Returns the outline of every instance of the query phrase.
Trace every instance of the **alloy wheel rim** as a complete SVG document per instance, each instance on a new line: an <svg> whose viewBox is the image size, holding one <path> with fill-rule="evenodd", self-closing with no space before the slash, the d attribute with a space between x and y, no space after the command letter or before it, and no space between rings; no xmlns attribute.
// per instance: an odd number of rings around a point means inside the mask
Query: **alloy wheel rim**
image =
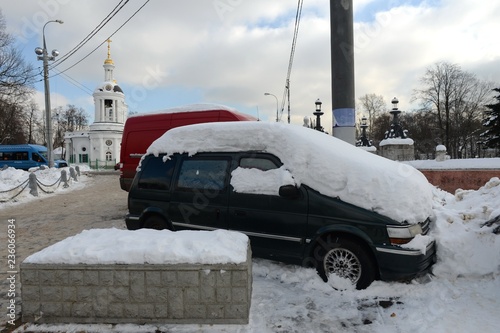
<svg viewBox="0 0 500 333"><path fill-rule="evenodd" d="M350 279L353 284L355 284L358 282L361 276L362 270L360 262L356 255L353 252L343 248L338 248L330 250L325 256L324 263L324 269L327 277L334 274L342 278Z"/></svg>

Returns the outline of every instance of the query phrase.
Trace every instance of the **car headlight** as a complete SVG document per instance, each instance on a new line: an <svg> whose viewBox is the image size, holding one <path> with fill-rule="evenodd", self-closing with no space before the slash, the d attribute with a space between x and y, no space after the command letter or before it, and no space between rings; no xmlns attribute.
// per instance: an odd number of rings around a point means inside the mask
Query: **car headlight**
<svg viewBox="0 0 500 333"><path fill-rule="evenodd" d="M401 226L387 226L387 230L390 240L391 244L395 245L399 245L408 243L417 235L422 233L422 228L418 223L413 225Z"/></svg>

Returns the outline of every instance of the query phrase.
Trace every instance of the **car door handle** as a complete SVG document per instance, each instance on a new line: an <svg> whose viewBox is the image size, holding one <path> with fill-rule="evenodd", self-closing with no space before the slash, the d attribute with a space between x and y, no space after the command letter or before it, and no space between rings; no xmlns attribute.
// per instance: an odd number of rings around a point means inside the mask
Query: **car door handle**
<svg viewBox="0 0 500 333"><path fill-rule="evenodd" d="M240 210L235 210L235 215L238 216L246 216L247 212L246 214L246 211Z"/></svg>

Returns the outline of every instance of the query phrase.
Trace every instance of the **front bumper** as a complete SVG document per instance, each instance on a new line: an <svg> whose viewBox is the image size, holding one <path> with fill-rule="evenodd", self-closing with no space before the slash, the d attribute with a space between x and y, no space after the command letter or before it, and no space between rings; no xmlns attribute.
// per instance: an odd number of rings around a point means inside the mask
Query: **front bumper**
<svg viewBox="0 0 500 333"><path fill-rule="evenodd" d="M381 280L409 280L427 273L430 271L431 267L436 261L436 246L435 242L430 242L426 249L425 254L419 250L407 249L391 246L384 246L376 247L376 254L379 265L380 276Z"/></svg>

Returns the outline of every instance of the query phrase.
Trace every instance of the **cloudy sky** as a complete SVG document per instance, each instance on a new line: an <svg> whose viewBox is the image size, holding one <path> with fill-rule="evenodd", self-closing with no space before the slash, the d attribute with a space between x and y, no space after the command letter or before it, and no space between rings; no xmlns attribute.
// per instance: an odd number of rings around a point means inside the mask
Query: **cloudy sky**
<svg viewBox="0 0 500 333"><path fill-rule="evenodd" d="M266 92L276 95L281 107L290 55L298 0L131 0L78 51L51 71L51 76L61 70L65 73L51 78L52 107L69 104L85 108L93 118L92 92L104 79L103 63L107 55L105 40L112 35L111 56L116 66L114 76L125 93L130 111L143 112L194 103L218 103L235 107L241 111L271 122L276 116L276 101L273 96L264 96ZM484 80L500 82L500 44L497 39L500 28L500 5L493 1L488 4L474 0L354 0L355 79L356 98L371 93L383 96L389 109L392 97L398 97L400 110L408 110L418 106L410 103L412 90L419 87L419 81L428 67L439 61L450 61ZM41 68L42 62L36 60L34 48L42 45L41 30L46 21L60 19L64 24L50 23L45 30L47 49L59 49L61 59L91 33L121 1L90 0L17 0L0 2L0 6L9 32L14 36L26 60ZM329 0L304 0L290 83L290 100L292 123L302 124L304 116L312 116L317 98L323 100L323 125L328 129L331 125L331 86ZM43 110L43 85L41 81L36 86L38 103Z"/></svg>

